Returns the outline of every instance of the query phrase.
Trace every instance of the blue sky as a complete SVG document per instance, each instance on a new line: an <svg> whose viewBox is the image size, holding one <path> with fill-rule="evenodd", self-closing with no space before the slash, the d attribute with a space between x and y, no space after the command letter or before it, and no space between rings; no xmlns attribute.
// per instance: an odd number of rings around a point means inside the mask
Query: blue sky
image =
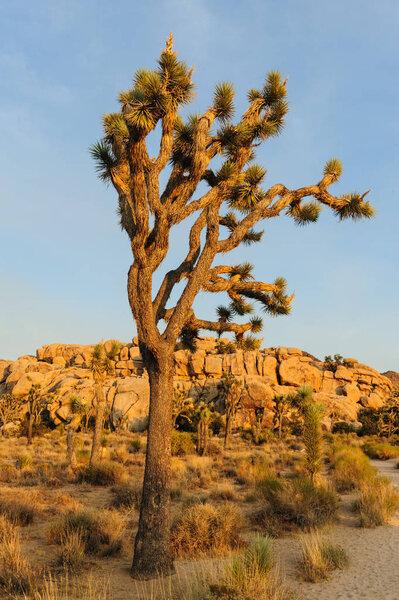
<svg viewBox="0 0 399 600"><path fill-rule="evenodd" d="M97 180L87 147L101 136L100 117L105 112L116 110L118 90L127 88L137 67L153 65L171 29L174 33L179 56L195 66L197 97L191 110L205 110L218 80L235 82L237 114L245 110L247 89L261 86L267 70L278 69L289 76L288 93L291 108L283 135L261 146L257 160L268 168L267 185L280 182L291 188L318 182L325 161L335 155L344 161L344 173L334 192L372 189L370 197L378 212L373 222L339 222L325 209L318 224L299 229L286 217L267 223L262 243L232 254L231 264L248 259L254 264L256 279L270 281L282 274L296 294L291 316L265 320L264 346L294 345L320 356L337 353L356 358L381 370L399 370L398 263L399 259L398 224L399 219L398 180L399 3L395 0L334 0L235 1L215 0L150 0L146 1L65 0L3 1L0 6L0 140L2 161L0 239L0 357L13 359L51 342L92 343L102 338L130 339L136 332L126 297L126 275L130 262L129 243L117 224L115 194ZM209 318L223 298L200 296L195 303L198 316ZM183 227L176 232L169 265L179 257L187 236Z"/></svg>

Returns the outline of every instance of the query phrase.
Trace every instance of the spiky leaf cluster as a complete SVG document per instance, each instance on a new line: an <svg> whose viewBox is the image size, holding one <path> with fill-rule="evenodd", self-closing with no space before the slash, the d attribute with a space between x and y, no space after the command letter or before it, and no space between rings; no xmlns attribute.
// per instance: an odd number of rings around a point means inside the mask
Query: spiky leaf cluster
<svg viewBox="0 0 399 600"><path fill-rule="evenodd" d="M320 204L316 201L312 201L303 204L299 202L292 205L288 208L287 213L294 221L298 226L304 226L310 223L313 223L317 221L322 208Z"/></svg>
<svg viewBox="0 0 399 600"><path fill-rule="evenodd" d="M197 351L197 340L199 336L199 330L195 328L186 325L182 329L179 337L179 341L177 345L177 349L186 349L193 353Z"/></svg>
<svg viewBox="0 0 399 600"><path fill-rule="evenodd" d="M350 218L354 220L359 220L363 218L369 219L375 216L375 210L369 201L364 201L365 194L361 195L356 192L342 196L342 199L346 201L342 207L335 210L336 215L338 216L340 220L344 220Z"/></svg>

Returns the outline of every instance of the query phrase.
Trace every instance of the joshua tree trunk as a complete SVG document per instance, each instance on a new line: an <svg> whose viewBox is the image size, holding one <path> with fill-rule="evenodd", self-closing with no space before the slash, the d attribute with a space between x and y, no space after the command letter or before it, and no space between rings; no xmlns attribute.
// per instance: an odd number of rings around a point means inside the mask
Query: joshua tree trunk
<svg viewBox="0 0 399 600"><path fill-rule="evenodd" d="M150 406L146 460L138 530L135 541L135 549L131 573L134 577L151 578L161 573L166 574L174 571L170 547L170 489L169 485L171 452L172 413L173 393L173 348L169 353L164 352L156 359L143 356L148 371L150 387Z"/></svg>
<svg viewBox="0 0 399 600"><path fill-rule="evenodd" d="M101 460L101 439L103 431L103 424L105 408L106 403L103 388L101 382L96 382L95 387L96 407L95 422L92 447L90 461L90 467Z"/></svg>
<svg viewBox="0 0 399 600"><path fill-rule="evenodd" d="M69 467L74 471L77 467L77 463L75 451L76 439L76 431L75 426L72 422L68 427L67 438L66 436L67 448L67 459Z"/></svg>
<svg viewBox="0 0 399 600"><path fill-rule="evenodd" d="M34 416L33 412L29 412L28 427L27 443L30 445L32 444L33 432L33 425L35 417Z"/></svg>
<svg viewBox="0 0 399 600"><path fill-rule="evenodd" d="M203 419L199 421L197 429L197 452L201 457L207 453L208 441L208 423Z"/></svg>
<svg viewBox="0 0 399 600"><path fill-rule="evenodd" d="M224 445L224 449L226 449L227 448L229 439L231 434L232 426L232 418L230 415L226 415L226 424L225 428Z"/></svg>

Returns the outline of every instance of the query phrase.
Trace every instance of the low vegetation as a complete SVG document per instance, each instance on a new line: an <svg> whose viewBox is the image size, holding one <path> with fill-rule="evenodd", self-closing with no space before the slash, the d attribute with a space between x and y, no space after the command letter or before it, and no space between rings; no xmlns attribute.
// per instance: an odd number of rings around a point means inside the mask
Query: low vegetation
<svg viewBox="0 0 399 600"><path fill-rule="evenodd" d="M368 458L360 448L348 446L338 446L333 453L331 459L331 476L337 491L342 493L349 492L360 487L373 479L375 475L376 471L371 465Z"/></svg>
<svg viewBox="0 0 399 600"><path fill-rule="evenodd" d="M390 444L379 441L371 441L364 444L362 448L366 455L373 459L386 460L393 458L399 457L399 446L394 446Z"/></svg>
<svg viewBox="0 0 399 600"><path fill-rule="evenodd" d="M299 575L304 581L315 582L319 582L328 579L332 571L345 568L350 563L347 554L344 548L320 537L317 533L312 533L310 537L305 539L302 544L302 553L298 568Z"/></svg>
<svg viewBox="0 0 399 600"><path fill-rule="evenodd" d="M361 527L374 527L383 525L388 523L399 506L399 495L389 480L384 477L375 477L371 481L363 486L361 490L359 499L354 503L354 508L359 515Z"/></svg>

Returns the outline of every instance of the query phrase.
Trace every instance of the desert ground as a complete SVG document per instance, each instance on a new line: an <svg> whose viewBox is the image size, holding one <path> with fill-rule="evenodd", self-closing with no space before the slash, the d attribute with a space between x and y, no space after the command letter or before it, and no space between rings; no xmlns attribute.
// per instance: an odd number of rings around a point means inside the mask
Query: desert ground
<svg viewBox="0 0 399 600"><path fill-rule="evenodd" d="M78 470L74 473L67 469L65 432L57 429L35 437L30 447L23 437L1 437L0 442L1 477L0 504L3 522L12 524L15 534L12 540L3 532L0 578L3 598L61 599L104 598L115 600L165 598L253 598L247 594L228 596L217 590L210 597L204 589L211 580L220 581L231 563L244 554L256 536L270 535L273 555L273 577L278 577L278 588L262 598L375 599L393 600L399 597L399 573L397 567L397 549L399 545L399 517L396 500L383 519L387 523L379 526L353 507L367 486L371 487L369 469L373 478L386 477L382 482L393 492L387 478L399 489L398 446L383 444L390 459L368 461L359 448L366 443L381 445L381 441L360 438L353 434L325 434L323 442L324 464L320 484L330 495L320 504L316 497L296 499L279 496L280 511L267 504L269 480L285 483L300 480L305 470L305 452L300 438L289 435L282 441L274 437L258 447L238 433L233 436L229 449L224 450L221 434L212 436L208 456L197 456L191 448L176 448L179 455L172 458L172 508L174 524L172 543L176 557L176 574L157 581L139 582L132 580L129 571L138 519L139 497L145 457L146 434L110 433L103 438L103 468L96 479L84 480L91 442L91 433L78 433ZM347 564L326 574L325 581L306 582L299 566L304 541L316 536L344 549ZM213 540L204 545L207 533L198 521L208 518L200 510L219 510L219 524ZM70 514L81 520L73 532L65 525ZM180 515L199 510L195 523L182 520ZM368 467L356 468L359 453L364 457ZM89 529L91 537L86 547L82 540ZM11 568L18 579L11 579L6 570ZM329 503L337 501L335 508L330 510Z"/></svg>

